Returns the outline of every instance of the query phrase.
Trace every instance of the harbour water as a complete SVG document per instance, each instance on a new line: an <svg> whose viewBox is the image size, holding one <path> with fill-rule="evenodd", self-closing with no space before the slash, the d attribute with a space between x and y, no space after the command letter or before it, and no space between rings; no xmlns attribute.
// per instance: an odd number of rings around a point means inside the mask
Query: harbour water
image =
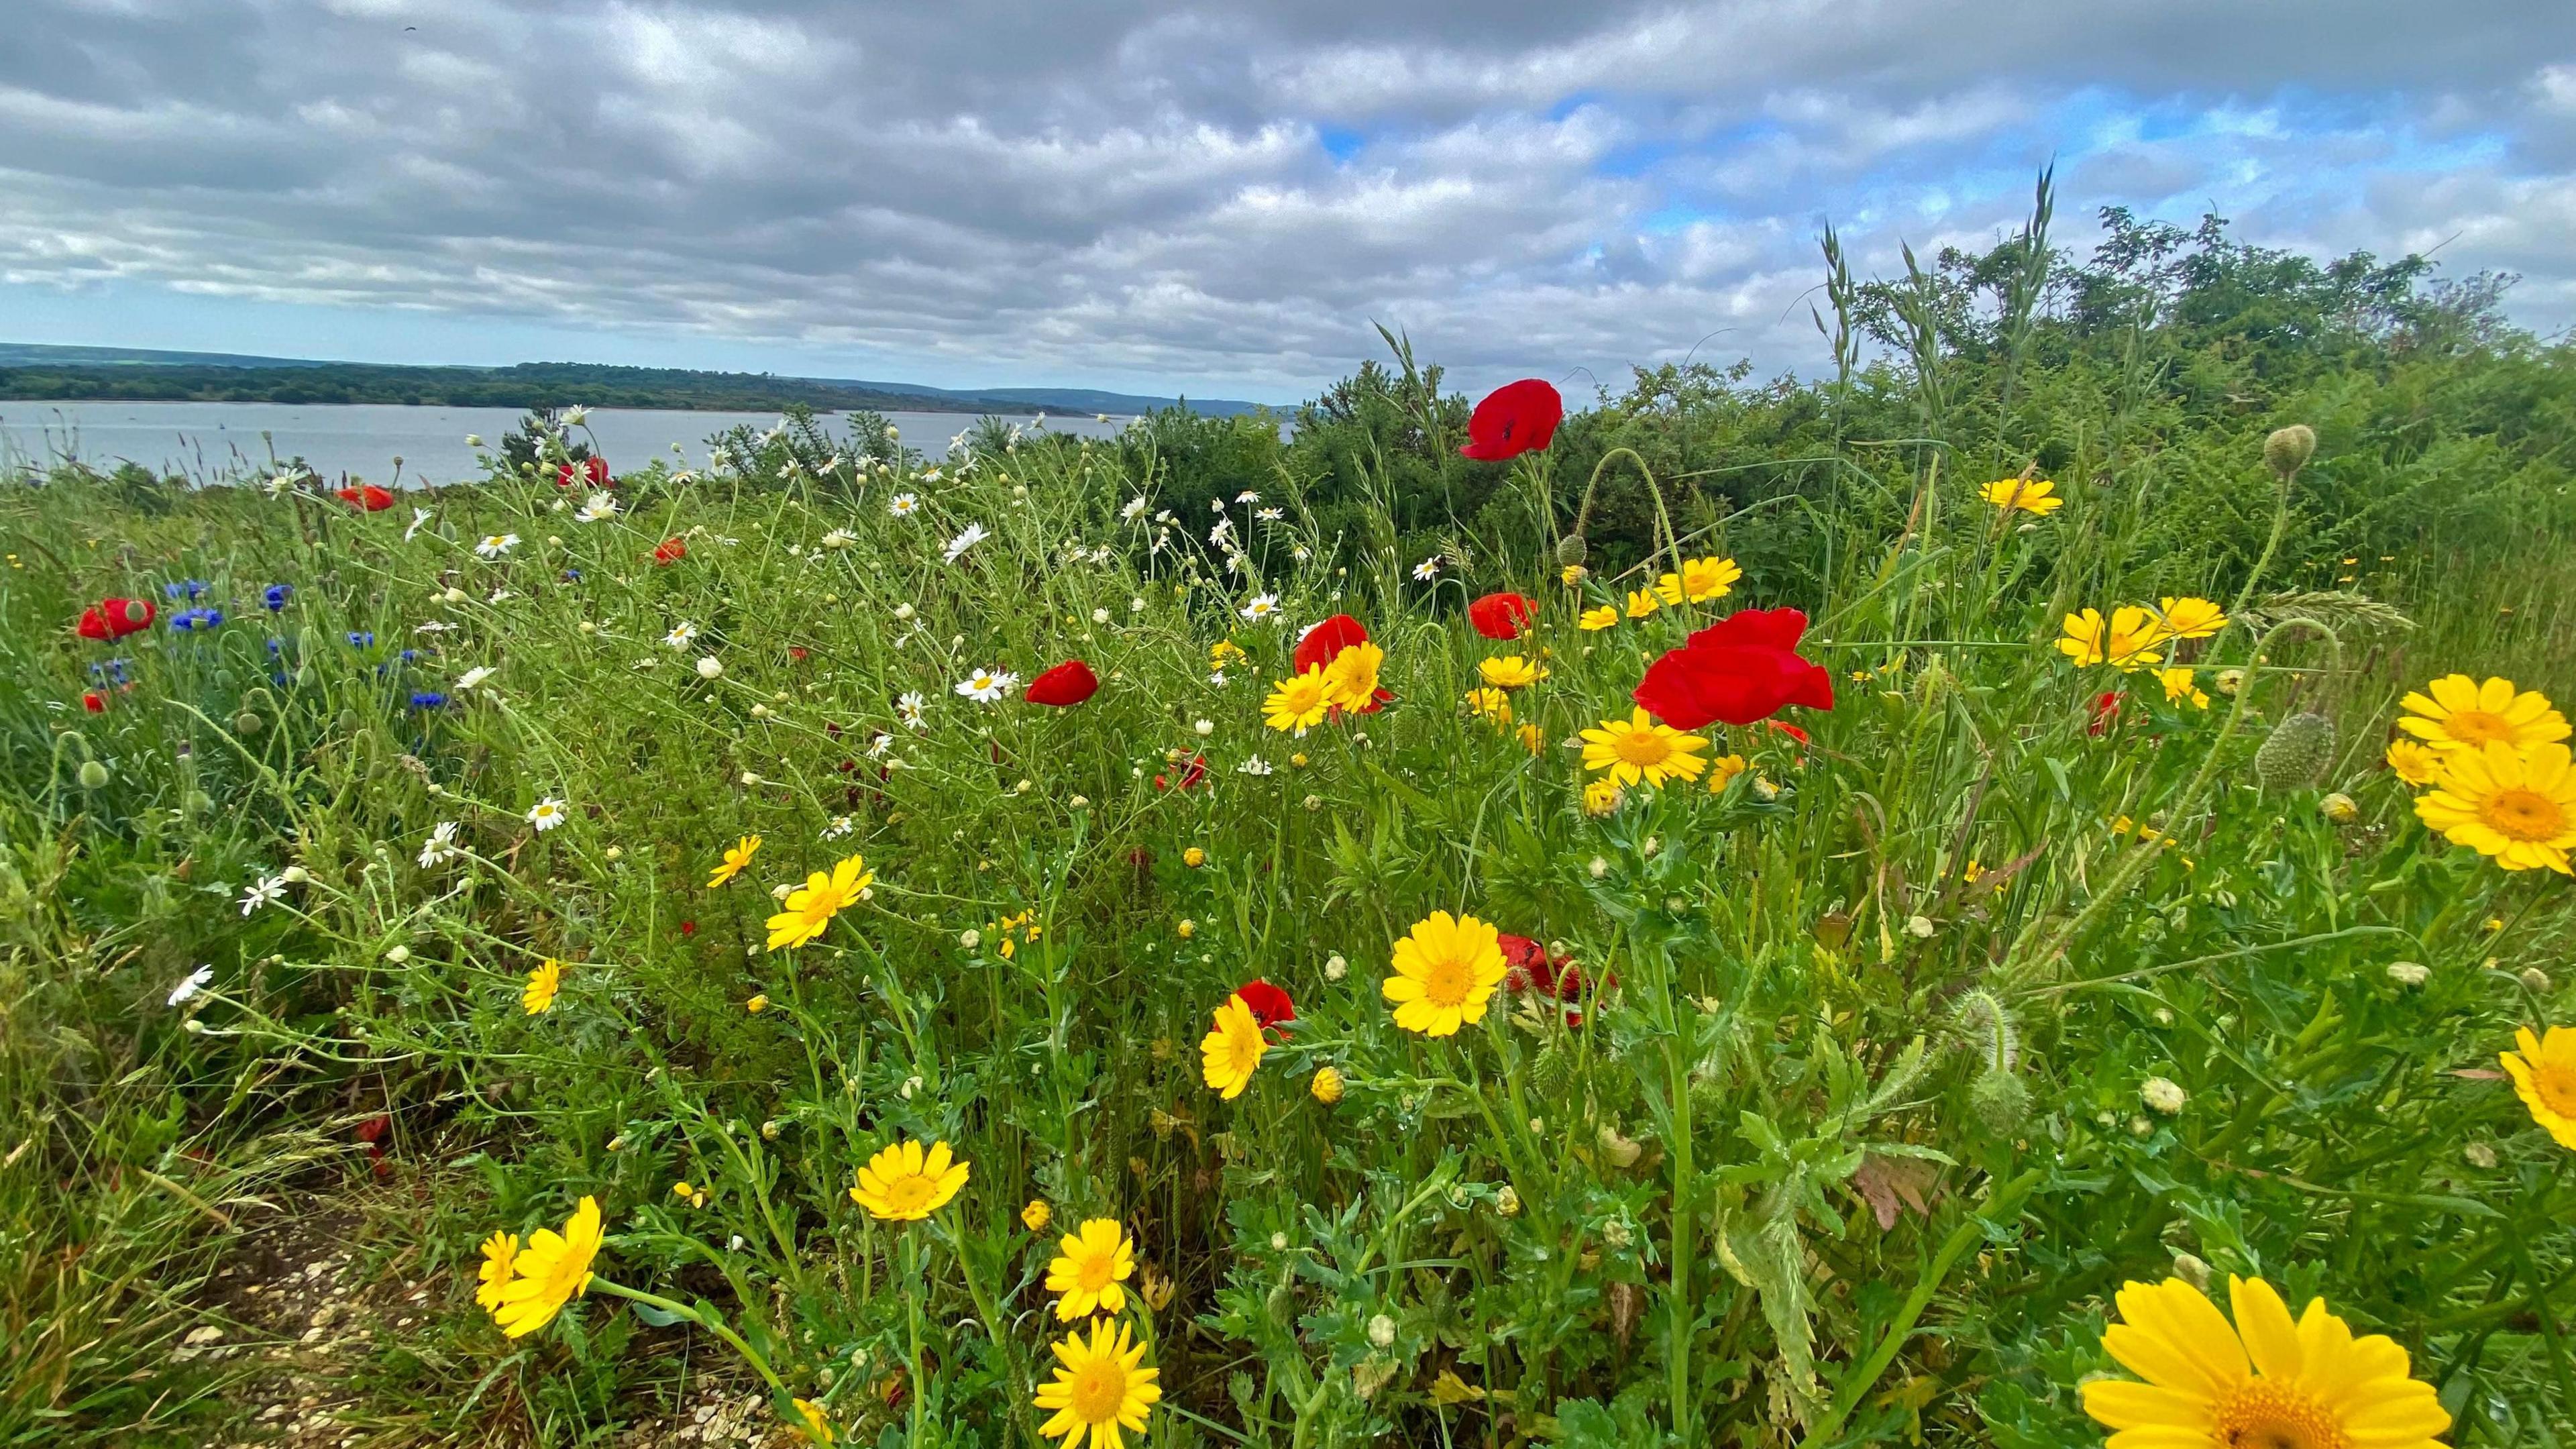
<svg viewBox="0 0 2576 1449"><path fill-rule="evenodd" d="M0 401L0 472L70 457L107 469L125 460L207 481L271 473L273 461L299 457L326 481L357 478L372 482L447 482L480 475L469 434L494 445L521 420L515 409L353 405L101 401ZM592 408L586 423L593 448L621 471L658 455L689 466L704 466L707 438L742 422L766 429L777 414ZM934 458L946 456L952 438L977 422L973 413L888 413L904 443ZM1109 436L1128 420L1049 415L1045 427L1086 436ZM837 433L841 420L825 414L823 424ZM1033 424L1036 413L1005 418Z"/></svg>

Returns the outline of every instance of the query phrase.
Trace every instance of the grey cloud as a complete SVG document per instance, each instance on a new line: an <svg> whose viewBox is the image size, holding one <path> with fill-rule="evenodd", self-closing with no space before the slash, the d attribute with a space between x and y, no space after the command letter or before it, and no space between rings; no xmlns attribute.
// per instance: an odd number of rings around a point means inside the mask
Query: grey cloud
<svg viewBox="0 0 2576 1449"><path fill-rule="evenodd" d="M2462 233L2446 257L2528 271L2535 316L2568 316L2576 298L2576 247L2563 224L2576 125L2576 10L2496 4L2041 4L2034 0L1561 7L1517 3L1086 5L447 0L20 0L0 66L0 320L9 286L85 288L108 280L263 300L515 317L598 334L707 335L826 353L971 365L993 379L1149 378L1293 395L1376 350L1371 320L1401 325L1469 382L1679 356L1710 331L1769 366L1807 362L1815 346L1797 297L1814 282L1814 221L1836 214L1865 264L1892 265L1895 242L1985 241L2016 220L2033 166L2085 140L2074 96L2292 118L2279 135L2257 124L2098 144L2064 171L2069 228L2100 201L2152 201L2203 188L2273 238L2328 249ZM2482 138L2486 149L2432 177L2425 156ZM1323 141L1344 130L1361 140L1345 163Z"/></svg>

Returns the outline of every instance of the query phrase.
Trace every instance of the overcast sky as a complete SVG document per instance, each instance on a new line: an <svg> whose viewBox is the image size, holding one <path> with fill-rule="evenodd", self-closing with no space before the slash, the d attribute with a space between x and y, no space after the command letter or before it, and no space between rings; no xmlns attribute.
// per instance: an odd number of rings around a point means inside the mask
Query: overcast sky
<svg viewBox="0 0 2576 1449"><path fill-rule="evenodd" d="M398 361L590 360L892 378L946 385L1092 385L1289 401L1381 352L1371 321L1403 330L1469 388L1532 373L1578 387L1681 355L1811 369L1819 349L1801 297L1816 282L1819 221L1841 227L1865 272L1893 266L1896 244L1988 243L2022 214L2037 166L2058 162L2061 238L2089 249L2095 208L2116 202L2186 222L2213 205L2248 239L2317 252L2434 250L2448 273L2516 271L2513 315L2544 331L2576 322L2576 5L2562 0L1786 0L1688 5L1460 0L1294 0L1290 3L549 3L503 0L9 0L0 10L0 338Z"/></svg>

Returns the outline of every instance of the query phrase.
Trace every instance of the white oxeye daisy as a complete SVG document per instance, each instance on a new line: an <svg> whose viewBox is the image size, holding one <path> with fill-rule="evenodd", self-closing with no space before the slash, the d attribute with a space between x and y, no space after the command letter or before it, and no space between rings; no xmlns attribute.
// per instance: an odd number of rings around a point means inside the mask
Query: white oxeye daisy
<svg viewBox="0 0 2576 1449"><path fill-rule="evenodd" d="M1091 619L1094 624L1104 625L1110 622L1112 616L1110 611L1105 607L1095 607L1091 612Z"/></svg>
<svg viewBox="0 0 2576 1449"><path fill-rule="evenodd" d="M976 544L989 537L987 530L979 523L971 523L947 543L944 553L945 561L952 564Z"/></svg>
<svg viewBox="0 0 2576 1449"><path fill-rule="evenodd" d="M586 405L575 405L565 408L559 417L563 427L577 427L586 425L588 411Z"/></svg>
<svg viewBox="0 0 2576 1449"><path fill-rule="evenodd" d="M1148 500L1141 495L1132 499L1121 508L1120 515L1123 521L1132 521L1143 515L1148 507Z"/></svg>
<svg viewBox="0 0 2576 1449"><path fill-rule="evenodd" d="M418 864L425 869L434 867L462 854L462 850L454 842L459 827L455 821L443 821L435 825L419 853Z"/></svg>
<svg viewBox="0 0 2576 1449"><path fill-rule="evenodd" d="M925 696L916 691L908 691L899 696L897 703L898 714L904 724L916 730L924 729Z"/></svg>
<svg viewBox="0 0 2576 1449"><path fill-rule="evenodd" d="M415 507L413 511L414 516L404 535L404 541L409 542L432 517L432 511L425 508Z"/></svg>
<svg viewBox="0 0 2576 1449"><path fill-rule="evenodd" d="M1266 593L1256 596L1238 611L1242 618L1253 622L1275 621L1280 617L1278 596L1274 593Z"/></svg>
<svg viewBox="0 0 2576 1449"><path fill-rule="evenodd" d="M568 814L565 802L557 798L549 796L542 798L528 813L527 820L540 834L562 824L566 819Z"/></svg>
<svg viewBox="0 0 2576 1449"><path fill-rule="evenodd" d="M496 671L492 666L476 666L469 669L456 680L456 687L460 692L473 690L490 678Z"/></svg>
<svg viewBox="0 0 2576 1449"><path fill-rule="evenodd" d="M201 965L176 985L168 995L168 1005L175 1007L191 999L211 981L214 973L211 965Z"/></svg>
<svg viewBox="0 0 2576 1449"><path fill-rule="evenodd" d="M974 672L955 686L955 693L983 704L997 702L1018 682L1015 674L995 669L982 669Z"/></svg>
<svg viewBox="0 0 2576 1449"><path fill-rule="evenodd" d="M267 876L245 886L241 903L241 913L245 918L262 906L276 903L284 898L286 882L282 876Z"/></svg>
<svg viewBox="0 0 2576 1449"><path fill-rule="evenodd" d="M1243 490L1234 501L1238 504L1250 504L1259 502L1260 496L1258 492L1253 490Z"/></svg>
<svg viewBox="0 0 2576 1449"><path fill-rule="evenodd" d="M505 556L521 542L520 537L514 533L484 536L475 546L474 551L483 558L492 559Z"/></svg>
<svg viewBox="0 0 2576 1449"><path fill-rule="evenodd" d="M1418 581L1429 581L1436 578L1440 570L1440 559L1435 555L1416 564L1412 570L1413 577Z"/></svg>
<svg viewBox="0 0 2576 1449"><path fill-rule="evenodd" d="M1284 518L1284 509L1274 506L1262 508L1256 511L1255 517L1261 522L1277 522Z"/></svg>
<svg viewBox="0 0 2576 1449"><path fill-rule="evenodd" d="M889 512L897 518L908 517L917 511L919 504L917 496L911 493L901 493L893 496L889 503Z"/></svg>
<svg viewBox="0 0 2576 1449"><path fill-rule="evenodd" d="M719 678L723 672L723 664L715 656L709 655L698 658L695 668L701 679L712 680Z"/></svg>
<svg viewBox="0 0 2576 1449"><path fill-rule="evenodd" d="M1259 756L1255 755L1242 762L1237 768L1239 773L1254 776L1267 776L1273 772L1273 767Z"/></svg>
<svg viewBox="0 0 2576 1449"><path fill-rule="evenodd" d="M823 548L838 550L853 546L857 542L856 535L846 530L835 528L825 532L820 541Z"/></svg>
<svg viewBox="0 0 2576 1449"><path fill-rule="evenodd" d="M577 521L588 523L606 520L617 516L620 507L614 495L605 491L597 491L590 494L574 515Z"/></svg>
<svg viewBox="0 0 2576 1449"><path fill-rule="evenodd" d="M673 627L665 636L664 641L667 646L676 650L685 649L695 640L699 631L692 622L682 621Z"/></svg>

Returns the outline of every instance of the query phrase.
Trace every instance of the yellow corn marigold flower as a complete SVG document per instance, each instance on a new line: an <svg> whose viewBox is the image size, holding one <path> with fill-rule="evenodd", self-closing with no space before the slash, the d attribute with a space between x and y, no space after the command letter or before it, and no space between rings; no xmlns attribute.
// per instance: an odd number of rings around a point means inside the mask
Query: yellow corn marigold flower
<svg viewBox="0 0 2576 1449"><path fill-rule="evenodd" d="M1589 570L1583 564L1567 564L1560 569L1560 578L1563 585L1570 588L1576 586L1589 575Z"/></svg>
<svg viewBox="0 0 2576 1449"><path fill-rule="evenodd" d="M1730 753L1711 759L1708 787L1712 794L1722 792L1732 780L1749 770L1749 764L1741 754Z"/></svg>
<svg viewBox="0 0 2576 1449"><path fill-rule="evenodd" d="M1347 646L1323 668L1327 699L1333 705L1347 711L1360 711L1374 703L1381 669L1385 656L1382 648L1370 641Z"/></svg>
<svg viewBox="0 0 2576 1449"><path fill-rule="evenodd" d="M1984 501L2006 513L2017 510L2045 517L2062 506L2064 499L2055 495L2053 482L2049 480L2016 478L1993 481L1978 490Z"/></svg>
<svg viewBox="0 0 2576 1449"><path fill-rule="evenodd" d="M1122 1430L1143 1437L1150 1408L1159 1400L1158 1369L1141 1364L1145 1346L1131 1343L1132 1327L1125 1323L1104 1319L1094 1321L1087 1343L1078 1329L1051 1347L1058 1362L1052 1381L1037 1388L1033 1401L1036 1408L1055 1411L1039 1428L1043 1436L1063 1439L1062 1449L1085 1449L1086 1434L1089 1449L1123 1449Z"/></svg>
<svg viewBox="0 0 2576 1449"><path fill-rule="evenodd" d="M1315 665L1282 681L1271 690L1264 704L1264 721L1272 729L1301 735L1325 718L1332 704L1322 665Z"/></svg>
<svg viewBox="0 0 2576 1449"><path fill-rule="evenodd" d="M549 1012L559 993L563 971L562 963L552 958L545 958L527 977L522 996L522 1002L525 1013L532 1016Z"/></svg>
<svg viewBox="0 0 2576 1449"><path fill-rule="evenodd" d="M2495 739L2478 751L2454 750L2446 757L2442 779L2431 792L2416 799L2417 816L2454 843L2478 850L2506 870L2544 868L2570 875L2569 847L2576 846L2576 775L2568 746L2554 742L2517 748Z"/></svg>
<svg viewBox="0 0 2576 1449"><path fill-rule="evenodd" d="M1578 628L1585 631L1598 631L1614 627L1620 620L1620 611L1616 605L1604 604L1583 611L1578 617Z"/></svg>
<svg viewBox="0 0 2576 1449"><path fill-rule="evenodd" d="M917 1139L891 1144L874 1155L859 1173L857 1183L850 1191L850 1197L880 1221L920 1221L953 1199L969 1178L969 1163L954 1159L950 1144L938 1140L926 1151Z"/></svg>
<svg viewBox="0 0 2576 1449"><path fill-rule="evenodd" d="M2175 639L2195 639L2211 637L2220 632L2229 622L2221 606L2208 599L2187 596L2182 598L2166 597L2160 599L2157 613L2162 634Z"/></svg>
<svg viewBox="0 0 2576 1449"><path fill-rule="evenodd" d="M1310 1086L1311 1093L1317 1101L1326 1105L1337 1104L1345 1093L1345 1082L1340 1073L1329 1064L1318 1068L1313 1077Z"/></svg>
<svg viewBox="0 0 2576 1449"><path fill-rule="evenodd" d="M520 1338L547 1325L571 1299L583 1294L592 1278L591 1268L603 1240L601 1213L594 1197L583 1196L561 1231L542 1228L533 1233L512 1259L512 1275L499 1291L497 1304L488 1308L507 1337Z"/></svg>
<svg viewBox="0 0 2576 1449"><path fill-rule="evenodd" d="M2567 719L2538 691L2518 691L2511 680L2492 676L2481 683L2462 673L2432 680L2425 692L2410 692L2403 697L2399 728L2438 751L2476 750L2494 740L2518 747L2567 740L2571 732Z"/></svg>
<svg viewBox="0 0 2576 1449"><path fill-rule="evenodd" d="M1140 1273L1141 1294L1148 1307L1157 1312L1169 1307L1176 1293L1176 1283L1149 1262L1142 1266Z"/></svg>
<svg viewBox="0 0 2576 1449"><path fill-rule="evenodd" d="M1486 686L1508 690L1527 687L1547 677L1547 670L1530 657L1515 654L1489 657L1478 662L1480 677Z"/></svg>
<svg viewBox="0 0 2576 1449"><path fill-rule="evenodd" d="M1219 640L1210 646L1210 670L1221 671L1247 657L1245 651L1229 640Z"/></svg>
<svg viewBox="0 0 2576 1449"><path fill-rule="evenodd" d="M2196 686L2195 670L2184 666L2158 669L2157 677L2163 688L2168 703L2188 703L2197 708L2205 710L2209 707L2209 695Z"/></svg>
<svg viewBox="0 0 2576 1449"><path fill-rule="evenodd" d="M2398 739L2388 744L2384 758L2389 768L2402 780L2411 786L2421 787L2436 782L2441 772L2441 754L2430 747L2411 739Z"/></svg>
<svg viewBox="0 0 2576 1449"><path fill-rule="evenodd" d="M765 993L756 993L745 1001L745 1011L750 1014L759 1014L765 1011L771 1003Z"/></svg>
<svg viewBox="0 0 2576 1449"><path fill-rule="evenodd" d="M719 864L711 871L707 884L709 888L720 887L736 877L751 861L761 847L762 838L755 834L748 834L741 837L738 843L725 851Z"/></svg>
<svg viewBox="0 0 2576 1449"><path fill-rule="evenodd" d="M506 1232L495 1232L480 1248L482 1259L478 1272L478 1287L475 1294L475 1302L489 1313L501 1305L503 1289L512 1277L514 1264L520 1245L517 1235Z"/></svg>
<svg viewBox="0 0 2576 1449"><path fill-rule="evenodd" d="M1484 687L1469 690L1462 701L1474 715L1493 720L1498 726L1508 726L1513 718L1509 694L1501 688Z"/></svg>
<svg viewBox="0 0 2576 1449"><path fill-rule="evenodd" d="M2144 1380L2101 1379L2082 1386L2085 1412L2111 1428L2114 1449L2186 1449L2191 1446L2297 1449L2433 1449L2451 1421L2430 1385L2411 1379L2406 1351L2384 1335L2357 1336L2317 1298L2296 1321L2279 1295L2265 1280L2229 1278L2233 1325L2201 1291L2177 1277L2156 1285L2129 1282L2116 1297L2120 1318L2102 1337L2112 1358Z"/></svg>
<svg viewBox="0 0 2576 1449"><path fill-rule="evenodd" d="M1518 731L1519 740L1531 755L1536 756L1542 751L1545 741L1545 733L1535 722L1522 724Z"/></svg>
<svg viewBox="0 0 2576 1449"><path fill-rule="evenodd" d="M1641 782L1658 789L1669 777L1695 781L1707 766L1696 752L1709 748L1707 739L1662 725L1643 706L1633 708L1629 721L1605 720L1598 726L1580 732L1585 744L1582 761L1587 769L1609 771L1610 778L1622 786Z"/></svg>
<svg viewBox="0 0 2576 1449"><path fill-rule="evenodd" d="M1059 1321L1070 1321L1097 1313L1116 1314L1124 1309L1127 1295L1124 1285L1135 1269L1134 1242L1118 1220L1103 1218L1084 1221L1075 1233L1062 1237L1058 1255L1050 1261L1045 1290L1062 1295L1054 1309Z"/></svg>
<svg viewBox="0 0 2576 1449"><path fill-rule="evenodd" d="M1023 1209L1020 1216L1025 1227L1032 1232L1043 1231L1052 1219L1051 1205L1042 1198L1033 1198Z"/></svg>
<svg viewBox="0 0 2576 1449"><path fill-rule="evenodd" d="M767 918L769 951L800 947L818 938L841 910L858 900L860 893L873 885L874 873L866 870L861 856L853 855L837 863L828 875L818 871L810 874L805 885L790 892L783 904L784 910Z"/></svg>
<svg viewBox="0 0 2576 1449"><path fill-rule="evenodd" d="M2090 607L2065 617L2058 649L2083 667L2107 663L2128 672L2157 662L2152 651L2166 636L2149 610L2138 606L2116 607L2107 624L2100 612Z"/></svg>
<svg viewBox="0 0 2576 1449"><path fill-rule="evenodd" d="M1447 911L1435 911L1395 944L1392 963L1394 973L1382 982L1382 996L1392 1009L1398 1028L1434 1037L1455 1035L1463 1025L1480 1021L1507 970L1496 927L1473 916L1452 917Z"/></svg>
<svg viewBox="0 0 2576 1449"><path fill-rule="evenodd" d="M2513 1081L2517 1093L2537 1123L2560 1145L2576 1151L2576 1029L2551 1025L2545 1037L2537 1037L2529 1028L2517 1028L2518 1052L2507 1052L2500 1055L2501 1064Z"/></svg>
<svg viewBox="0 0 2576 1449"><path fill-rule="evenodd" d="M802 1421L798 1430L807 1441L830 1448L838 1441L822 1406L816 1402L801 1398L792 1398L791 1405Z"/></svg>
<svg viewBox="0 0 2576 1449"><path fill-rule="evenodd" d="M1686 601L1695 603L1723 597L1732 592L1732 586L1743 577L1741 569L1730 557L1703 557L1683 560L1678 573L1664 573L1657 582L1656 593L1664 603L1678 605Z"/></svg>
<svg viewBox="0 0 2576 1449"><path fill-rule="evenodd" d="M1629 619L1640 619L1649 616L1662 607L1659 597L1652 590L1635 590L1629 592L1626 598L1625 614Z"/></svg>
<svg viewBox="0 0 2576 1449"><path fill-rule="evenodd" d="M1203 1082L1227 1101L1242 1095L1267 1049L1267 1042L1257 1018L1240 995L1235 993L1213 1013L1214 1026L1201 1041Z"/></svg>
<svg viewBox="0 0 2576 1449"><path fill-rule="evenodd" d="M1206 851L1202 847L1192 846L1185 849L1182 856L1183 863L1186 867L1195 869L1204 866L1208 857Z"/></svg>
<svg viewBox="0 0 2576 1449"><path fill-rule="evenodd" d="M1581 796L1582 807L1587 816L1598 817L1613 813L1622 801L1623 793L1615 778L1603 777L1585 784Z"/></svg>

